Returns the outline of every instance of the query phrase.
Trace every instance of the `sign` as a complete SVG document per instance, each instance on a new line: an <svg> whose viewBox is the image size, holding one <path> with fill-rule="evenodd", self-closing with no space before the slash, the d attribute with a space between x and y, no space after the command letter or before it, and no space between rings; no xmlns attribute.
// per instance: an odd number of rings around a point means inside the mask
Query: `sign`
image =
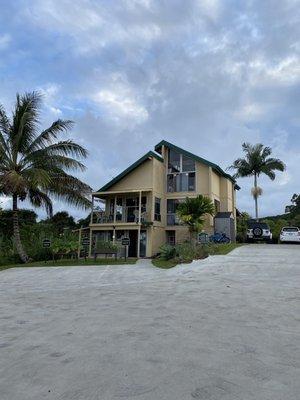
<svg viewBox="0 0 300 400"><path fill-rule="evenodd" d="M127 237L123 237L121 242L123 246L129 246L130 244L130 239Z"/></svg>
<svg viewBox="0 0 300 400"><path fill-rule="evenodd" d="M45 248L49 248L51 245L51 240L49 239L43 239L42 244L44 249Z"/></svg>

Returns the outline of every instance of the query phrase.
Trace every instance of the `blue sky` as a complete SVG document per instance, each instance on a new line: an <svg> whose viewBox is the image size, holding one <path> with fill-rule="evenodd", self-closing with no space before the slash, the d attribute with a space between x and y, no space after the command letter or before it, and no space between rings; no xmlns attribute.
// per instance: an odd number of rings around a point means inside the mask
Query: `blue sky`
<svg viewBox="0 0 300 400"><path fill-rule="evenodd" d="M293 193L299 192L300 180L300 2L295 0L276 1L172 0L167 1L137 0L94 1L90 0L17 0L10 2L0 0L0 102L10 111L17 91L40 90L44 95L43 122L45 126L57 118L73 119L76 124L70 136L88 148L90 155L86 162L87 170L81 177L97 189L149 150L163 138L218 164L224 169L240 156L242 142L261 142L272 147L274 156L282 159L288 165L285 173L279 173L275 182L262 177L259 184L265 190L260 202L260 214L265 215L282 213ZM253 213L253 203L250 193L252 179L243 179L238 181L242 189L238 194L238 209ZM85 215L83 211L71 209L76 218ZM55 211L66 208L63 204L55 203ZM9 206L9 202L2 198L2 206Z"/></svg>

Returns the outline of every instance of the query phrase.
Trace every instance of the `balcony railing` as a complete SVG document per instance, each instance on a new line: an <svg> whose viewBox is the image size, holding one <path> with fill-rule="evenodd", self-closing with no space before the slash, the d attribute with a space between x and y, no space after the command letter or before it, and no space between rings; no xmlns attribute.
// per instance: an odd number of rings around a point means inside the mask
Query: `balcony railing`
<svg viewBox="0 0 300 400"><path fill-rule="evenodd" d="M98 212L100 211L95 211L93 212L92 221L93 224L103 224L126 223L139 223L139 213L138 209L134 209L133 211L131 207L126 207L123 213L122 214L117 212L116 215L107 213L104 211ZM150 222L150 216L147 212L143 211L142 213L141 211L141 223L148 222Z"/></svg>

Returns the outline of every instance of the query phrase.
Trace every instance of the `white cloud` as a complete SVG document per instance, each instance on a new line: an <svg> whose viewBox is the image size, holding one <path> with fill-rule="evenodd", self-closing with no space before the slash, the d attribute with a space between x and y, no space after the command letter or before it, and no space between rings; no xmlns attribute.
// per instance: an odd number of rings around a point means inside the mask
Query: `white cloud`
<svg viewBox="0 0 300 400"><path fill-rule="evenodd" d="M99 105L104 108L106 113L115 120L123 122L123 120L127 118L136 122L137 123L145 122L149 116L147 109L139 102L139 97L133 90L127 82L124 82L122 76L118 74L112 74L110 81L105 88L95 92L91 97Z"/></svg>
<svg viewBox="0 0 300 400"><path fill-rule="evenodd" d="M6 33L7 34L0 35L0 50L3 50L7 48L11 42L11 40L12 40L10 35Z"/></svg>

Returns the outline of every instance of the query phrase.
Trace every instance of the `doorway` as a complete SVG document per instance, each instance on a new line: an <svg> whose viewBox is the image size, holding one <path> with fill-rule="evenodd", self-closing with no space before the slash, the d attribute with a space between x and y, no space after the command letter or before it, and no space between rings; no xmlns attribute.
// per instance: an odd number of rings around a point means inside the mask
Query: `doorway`
<svg viewBox="0 0 300 400"><path fill-rule="evenodd" d="M137 257L137 247L138 231L136 230L130 230L128 231L129 235L130 243L128 250L128 257Z"/></svg>
<svg viewBox="0 0 300 400"><path fill-rule="evenodd" d="M145 230L141 230L140 235L140 257L146 257L147 239L147 231Z"/></svg>

